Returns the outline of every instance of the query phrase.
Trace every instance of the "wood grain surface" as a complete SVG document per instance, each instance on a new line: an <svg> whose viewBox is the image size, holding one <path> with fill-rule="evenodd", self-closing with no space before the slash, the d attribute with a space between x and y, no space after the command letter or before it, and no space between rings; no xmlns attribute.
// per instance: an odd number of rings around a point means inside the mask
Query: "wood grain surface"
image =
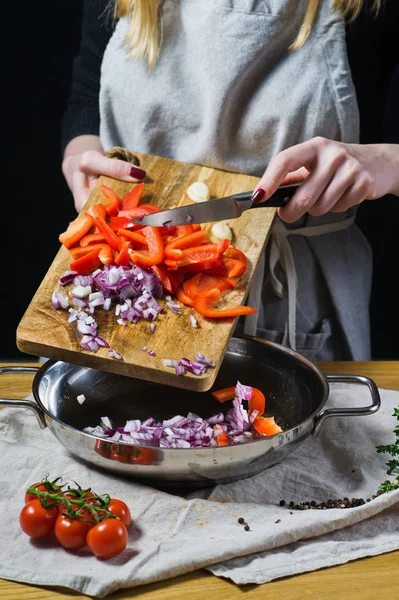
<svg viewBox="0 0 399 600"><path fill-rule="evenodd" d="M218 578L203 570L145 586L119 591L106 597L112 600L126 600L136 598L142 600L201 600L205 598L223 598L229 600L274 600L281 598L289 600L373 600L380 598L387 600L397 600L399 596L399 580L398 576L399 550L388 554L365 558L337 566L273 581L262 585L237 586L228 580ZM374 362L323 362L318 364L325 374L340 374L364 375L373 379L380 388L386 389L399 390L399 361L394 361ZM81 600L87 596L61 588L45 588L10 581L0 580L0 599L5 600ZM0 398L21 398L30 393L33 376L29 375L14 374L0 376ZM26 366L34 366L38 363L27 363Z"/></svg>
<svg viewBox="0 0 399 600"><path fill-rule="evenodd" d="M183 306L182 315L178 316L168 309L158 317L156 331L151 335L148 321L143 320L137 324L118 325L114 313L97 310L95 314L99 327L99 334L107 340L111 347L122 355L123 361L108 357L108 349L102 348L96 354L80 348L81 335L77 333L75 324L67 324L68 311L52 309L51 298L54 289L65 291L58 283L59 278L69 266L69 251L61 247L18 326L17 333L17 345L22 352L72 363L183 388L199 391L206 391L212 386L237 319L207 319L195 313L199 325L199 329L193 329L188 316L193 309ZM194 181L203 181L208 185L212 199L253 189L258 180L250 176L225 172L148 155L138 154L142 166L147 172L143 202L154 203L164 208L192 203L185 191ZM236 287L222 302L222 308L244 303L254 271L267 240L276 212L275 208L259 208L255 211L246 211L240 218L229 221L233 234L232 244L244 252L248 259L248 268ZM179 359L184 356L192 360L198 351L213 360L217 366L201 376L187 375L178 378L172 369L164 368L161 358ZM122 197L133 185L102 176L84 208L83 213L92 203L107 202L99 188L104 183ZM156 353L156 357L151 357L140 349L144 346ZM206 229L210 231L212 224L207 224Z"/></svg>

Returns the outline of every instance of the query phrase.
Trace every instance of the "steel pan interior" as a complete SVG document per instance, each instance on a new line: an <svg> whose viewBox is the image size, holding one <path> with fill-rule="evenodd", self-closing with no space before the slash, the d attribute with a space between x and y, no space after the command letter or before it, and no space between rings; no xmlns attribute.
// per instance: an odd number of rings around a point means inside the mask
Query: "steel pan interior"
<svg viewBox="0 0 399 600"><path fill-rule="evenodd" d="M320 411L328 397L328 386L324 377L313 364L292 352L272 343L264 343L236 338L232 338L213 388L208 392L194 392L66 363L49 361L39 372L33 391L37 401L47 415L70 427L81 431L84 427L99 425L101 417L108 416L114 425L121 426L129 419L146 419L150 417L160 420L176 415L186 415L190 410L204 418L209 417L220 411L226 412L232 403L219 404L211 395L211 391L235 385L237 380L244 384L260 388L266 396L266 416L274 416L278 424L286 431L296 427ZM83 393L86 399L82 406L77 401L77 397Z"/></svg>

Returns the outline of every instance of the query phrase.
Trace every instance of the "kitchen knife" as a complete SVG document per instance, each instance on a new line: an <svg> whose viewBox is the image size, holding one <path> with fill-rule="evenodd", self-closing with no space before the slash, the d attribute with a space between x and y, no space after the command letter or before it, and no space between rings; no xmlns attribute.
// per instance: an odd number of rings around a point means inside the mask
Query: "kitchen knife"
<svg viewBox="0 0 399 600"><path fill-rule="evenodd" d="M180 207L167 210L137 218L131 221L135 223L147 226L164 226L168 227L176 225L180 225L213 222L238 218L247 209L275 207L284 207L297 189L299 184L290 185L280 186L272 196L263 203L253 203L251 199L253 191L235 194L226 197Z"/></svg>

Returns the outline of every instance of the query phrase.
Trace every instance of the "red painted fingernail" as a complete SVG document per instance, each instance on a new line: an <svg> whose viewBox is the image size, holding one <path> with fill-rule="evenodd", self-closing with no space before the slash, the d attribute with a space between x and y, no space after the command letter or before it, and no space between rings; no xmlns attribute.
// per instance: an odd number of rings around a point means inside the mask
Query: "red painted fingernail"
<svg viewBox="0 0 399 600"><path fill-rule="evenodd" d="M146 171L135 166L132 166L130 172L130 176L137 179L142 180L146 175Z"/></svg>
<svg viewBox="0 0 399 600"><path fill-rule="evenodd" d="M262 188L258 188L253 194L251 198L254 203L259 203L263 200L266 200L266 193L264 189Z"/></svg>

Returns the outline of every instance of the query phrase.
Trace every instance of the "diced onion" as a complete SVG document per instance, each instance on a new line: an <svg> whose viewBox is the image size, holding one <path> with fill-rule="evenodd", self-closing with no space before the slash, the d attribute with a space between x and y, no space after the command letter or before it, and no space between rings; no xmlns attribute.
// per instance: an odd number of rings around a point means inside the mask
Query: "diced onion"
<svg viewBox="0 0 399 600"><path fill-rule="evenodd" d="M123 427L114 427L109 417L102 417L100 424L95 427L88 426L82 430L92 435L112 441L121 441L128 444L136 444L166 448L195 448L214 447L218 446L217 438L226 432L230 446L254 441L258 436L252 425L254 420L258 413L254 410L249 418L241 397L244 389L246 394L250 390L251 394L247 400L251 399L252 387L243 385L237 381L236 396L226 414L220 412L208 418L203 418L189 411L188 416L176 415L162 421L157 421L152 417L142 421L135 419L128 420ZM175 366L169 363L175 362L164 359L164 365L167 361L169 366Z"/></svg>

